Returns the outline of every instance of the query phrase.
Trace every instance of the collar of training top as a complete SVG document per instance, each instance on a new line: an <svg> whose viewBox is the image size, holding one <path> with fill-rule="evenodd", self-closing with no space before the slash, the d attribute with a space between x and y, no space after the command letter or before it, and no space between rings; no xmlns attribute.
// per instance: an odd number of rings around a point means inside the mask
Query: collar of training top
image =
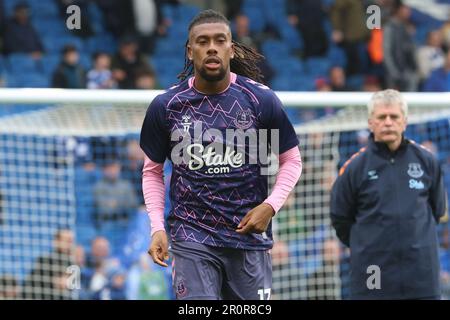
<svg viewBox="0 0 450 320"><path fill-rule="evenodd" d="M381 142L377 142L374 140L374 136L372 132L369 137L369 141L368 144L371 149L375 152L382 155L389 157L391 157L396 155L405 150L406 146L410 144L410 140L406 139L402 133L402 140L400 145L398 149L394 151L391 151L388 147L386 143Z"/></svg>

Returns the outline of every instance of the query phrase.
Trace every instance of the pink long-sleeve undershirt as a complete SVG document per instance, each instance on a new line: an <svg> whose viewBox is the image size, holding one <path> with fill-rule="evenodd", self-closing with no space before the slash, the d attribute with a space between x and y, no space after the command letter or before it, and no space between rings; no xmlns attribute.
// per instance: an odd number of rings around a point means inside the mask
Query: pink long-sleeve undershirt
<svg viewBox="0 0 450 320"><path fill-rule="evenodd" d="M163 177L163 168L164 164L154 162L146 156L145 158L144 165L142 172L142 178L143 194L147 211L151 224L151 235L160 230L164 230L164 215L165 193L165 189Z"/></svg>
<svg viewBox="0 0 450 320"><path fill-rule="evenodd" d="M164 164L154 162L146 156L144 164L142 180L143 188L143 193L147 210L151 223L151 235L160 230L164 230L164 215L165 189L163 177L163 168ZM279 155L279 170L277 174L275 184L269 197L263 202L268 204L274 209L275 213L279 211L300 177L302 169L301 155L297 146Z"/></svg>
<svg viewBox="0 0 450 320"><path fill-rule="evenodd" d="M263 203L268 203L274 210L276 214L283 205L292 190L295 186L301 175L302 169L302 164L300 152L298 147L296 146L279 155L279 170L277 174L275 184L271 193L267 199L263 201Z"/></svg>

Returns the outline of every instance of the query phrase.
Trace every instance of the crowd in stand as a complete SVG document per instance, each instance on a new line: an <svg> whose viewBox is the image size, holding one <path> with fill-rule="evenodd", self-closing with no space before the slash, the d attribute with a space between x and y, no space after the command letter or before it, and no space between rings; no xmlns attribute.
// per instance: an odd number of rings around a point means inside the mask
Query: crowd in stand
<svg viewBox="0 0 450 320"><path fill-rule="evenodd" d="M450 45L450 18L446 22L430 19L424 22L418 14L400 0L335 0L329 1L301 0L284 0L285 19L297 32L303 45L295 51L295 57L300 61L317 58L329 58L330 51L337 50L344 55L344 61L337 62L331 57L328 62L328 74L317 75L315 89L320 90L322 82L330 83L332 91L363 90L367 82L382 87L395 87L403 91L449 91L450 57L448 53ZM280 39L280 29L268 23L259 31L252 27L253 20L249 18L244 9L247 1L201 1L187 0L183 1L145 0L123 1L54 0L57 4L62 17L68 17L64 9L71 4L77 4L83 12L91 1L101 10L106 30L116 38L119 44L116 53L94 52L92 59L92 69L88 70L80 63L78 48L69 44L63 48L61 62L53 73L51 86L61 88L96 88L147 89L160 88L157 74L148 57L154 53L158 40L164 38L173 21L164 16L162 7L184 4L196 5L198 9L212 7L225 12L231 21L235 39L260 50L267 39ZM24 2L17 2L11 17L5 17L4 2L0 0L0 15L2 35L2 51L5 56L17 53L28 53L35 59L40 59L47 51L39 33L30 19L30 7ZM381 9L381 29L368 29L366 8L374 3ZM72 32L84 40L95 34L93 23L86 14L81 14L81 29ZM265 82L270 84L280 71L273 59L262 62L260 67L265 76ZM342 68L346 78L354 79L353 83L336 86L331 85L335 68Z"/></svg>

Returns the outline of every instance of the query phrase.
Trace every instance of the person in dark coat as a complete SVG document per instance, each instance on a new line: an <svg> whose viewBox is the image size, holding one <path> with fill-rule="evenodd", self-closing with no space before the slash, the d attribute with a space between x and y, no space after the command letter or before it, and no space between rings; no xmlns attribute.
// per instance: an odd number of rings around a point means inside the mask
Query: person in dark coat
<svg viewBox="0 0 450 320"><path fill-rule="evenodd" d="M60 88L77 89L86 88L86 73L83 67L79 63L79 54L75 46L70 45L66 45L63 50L63 58L60 64L57 68L53 74L52 83L53 88Z"/></svg>
<svg viewBox="0 0 450 320"><path fill-rule="evenodd" d="M72 257L72 251L74 243L74 234L72 230L68 229L60 229L56 234L54 240L54 250L50 253L38 257L30 274L26 279L25 283L24 294L24 299L49 300L67 300L72 298L70 290L68 286L70 276L68 272L68 268L73 265L74 261Z"/></svg>
<svg viewBox="0 0 450 320"><path fill-rule="evenodd" d="M24 2L19 2L14 8L14 16L6 23L4 31L3 48L5 54L20 53L26 53L31 54L34 58L39 58L44 50L40 37L30 22L29 17L29 6Z"/></svg>
<svg viewBox="0 0 450 320"><path fill-rule="evenodd" d="M287 0L286 5L286 9L288 16L288 20L291 25L296 28L301 35L304 43L304 52L303 57L306 58L317 56L324 56L327 52L329 44L326 33L323 26L326 18L326 14L324 10L321 1L311 0Z"/></svg>
<svg viewBox="0 0 450 320"><path fill-rule="evenodd" d="M437 160L431 152L403 136L407 123L407 105L398 91L391 89L374 93L368 105L369 117L368 121L371 132L368 144L346 162L341 168L338 177L333 186L331 198L331 220L339 239L350 248L350 256L350 299L440 299L439 275L440 271L437 232L437 224L447 211L447 200L441 168Z"/></svg>
<svg viewBox="0 0 450 320"><path fill-rule="evenodd" d="M114 79L116 80L120 89L136 89L136 81L138 74L144 70L154 72L153 68L149 64L145 56L139 52L139 48L135 38L131 36L127 36L122 38L119 45L119 49L115 56L113 57L111 67Z"/></svg>

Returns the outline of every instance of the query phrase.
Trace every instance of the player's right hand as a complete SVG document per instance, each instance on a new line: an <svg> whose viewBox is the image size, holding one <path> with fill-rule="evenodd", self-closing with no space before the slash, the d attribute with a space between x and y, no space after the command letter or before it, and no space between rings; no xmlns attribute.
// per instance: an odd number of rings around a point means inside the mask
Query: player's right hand
<svg viewBox="0 0 450 320"><path fill-rule="evenodd" d="M148 252L151 257L156 264L166 267L169 266L164 261L169 259L168 248L168 241L166 233L164 230L160 230L162 231L158 231L153 234L150 248Z"/></svg>

